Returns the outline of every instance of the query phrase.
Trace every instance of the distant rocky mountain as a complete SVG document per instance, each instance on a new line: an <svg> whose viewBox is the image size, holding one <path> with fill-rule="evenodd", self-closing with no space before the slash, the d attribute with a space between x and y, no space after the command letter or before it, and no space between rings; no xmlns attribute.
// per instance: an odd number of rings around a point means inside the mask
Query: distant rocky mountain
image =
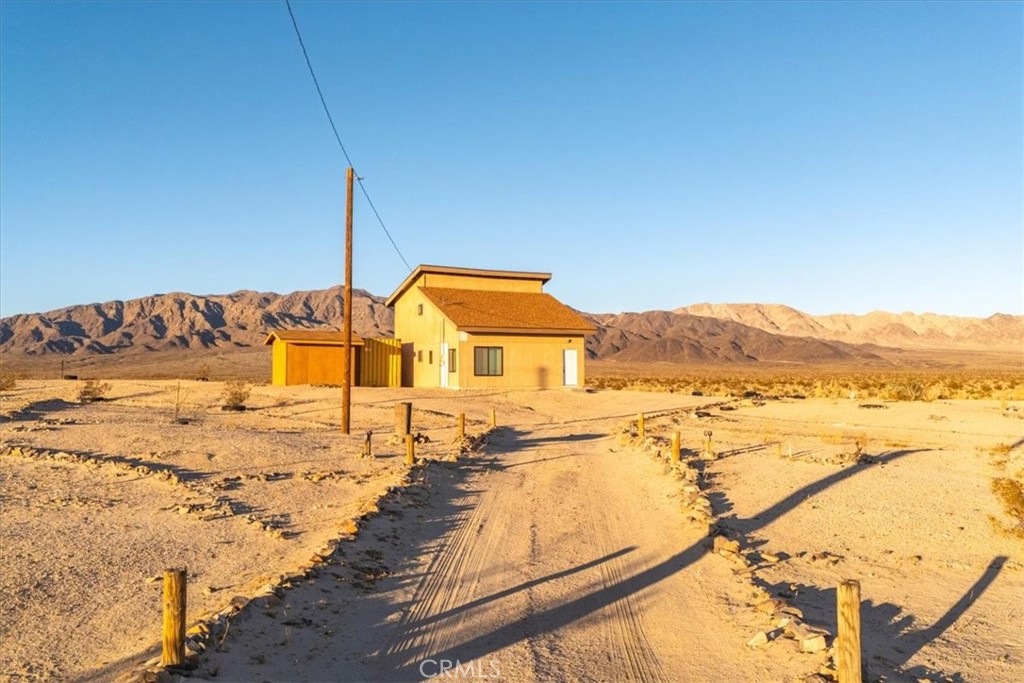
<svg viewBox="0 0 1024 683"><path fill-rule="evenodd" d="M132 300L73 306L45 313L17 315L0 319L0 351L33 355L50 354L105 354L117 352L252 346L261 344L270 331L284 329L341 329L343 312L341 286L328 289L300 292L284 295L246 291L225 295L159 294ZM361 290L353 290L353 331L360 336L390 336L393 329L393 312L384 306L384 300Z"/></svg>
<svg viewBox="0 0 1024 683"><path fill-rule="evenodd" d="M806 363L869 362L884 362L871 347L771 333L733 321L666 311L596 315L587 316L597 325L597 331L588 341L588 350L593 358L638 362L727 363L748 363L762 361Z"/></svg>
<svg viewBox="0 0 1024 683"><path fill-rule="evenodd" d="M906 349L987 350L1024 352L1024 316L996 314L986 318L959 317L931 314L873 312L863 315L840 314L813 316L784 305L772 304L705 304L682 307L674 312L731 321L774 334L844 342L850 344L869 344Z"/></svg>
<svg viewBox="0 0 1024 683"><path fill-rule="evenodd" d="M609 314L584 314L598 329L587 341L588 355L593 358L641 362L722 363L786 362L812 364L829 363L884 363L893 349L986 350L1024 351L1024 316L997 315L984 319L933 315L891 314L812 316L785 306L757 304L700 304L671 311ZM259 346L270 331L284 329L340 329L342 322L342 294L340 286L324 290L300 291L285 295L244 291L226 295L159 294L132 300L73 306L46 313L17 315L0 320L0 353L36 356L48 354L103 354L192 349L227 349ZM361 290L354 291L353 329L361 337L393 335L393 312L384 306L384 299Z"/></svg>

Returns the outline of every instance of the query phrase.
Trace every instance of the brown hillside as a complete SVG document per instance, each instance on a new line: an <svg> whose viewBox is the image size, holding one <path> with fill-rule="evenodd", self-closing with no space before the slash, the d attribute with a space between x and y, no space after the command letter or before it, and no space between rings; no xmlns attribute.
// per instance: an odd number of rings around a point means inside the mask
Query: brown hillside
<svg viewBox="0 0 1024 683"><path fill-rule="evenodd" d="M179 293L156 295L130 300L68 307L47 313L16 315L0 320L0 348L4 353L34 355L51 354L107 354L117 352L248 347L260 344L270 330L281 329L340 328L343 310L340 286L329 289L294 293L286 295L241 291L226 295L201 296ZM354 294L353 327L356 334L369 337L390 335L392 331L392 312L383 305L383 299L357 290Z"/></svg>
<svg viewBox="0 0 1024 683"><path fill-rule="evenodd" d="M628 362L666 362L700 364L779 362L810 364L882 364L902 361L900 348L929 354L934 350L1007 350L1021 354L1024 318L1004 315L986 319L958 318L947 316L877 313L864 316L814 316L780 305L698 305L674 311L587 315L583 316L597 328L586 344L590 358ZM0 351L9 362L16 357L37 358L51 354L71 354L84 359L125 353L176 350L211 350L223 355L248 348L256 352L268 331L284 329L339 329L342 322L341 288L301 291L285 295L247 291L208 296L174 293L129 300L69 307L47 313L18 315L0 320ZM394 313L383 305L383 298L356 290L353 311L354 333L366 337L392 335Z"/></svg>
<svg viewBox="0 0 1024 683"><path fill-rule="evenodd" d="M763 361L807 363L875 363L883 360L871 350L838 342L774 334L732 321L666 311L651 311L642 313L607 314L590 316L599 329L588 341L589 355L594 358L634 362L727 363L749 363Z"/></svg>

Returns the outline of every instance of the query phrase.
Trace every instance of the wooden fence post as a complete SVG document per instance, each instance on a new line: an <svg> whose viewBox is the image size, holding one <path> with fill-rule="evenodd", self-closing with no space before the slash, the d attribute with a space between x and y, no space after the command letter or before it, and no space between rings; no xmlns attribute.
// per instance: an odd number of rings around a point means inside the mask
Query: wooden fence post
<svg viewBox="0 0 1024 683"><path fill-rule="evenodd" d="M680 462L681 455L680 452L680 433L677 431L672 433L671 442L671 462L676 463Z"/></svg>
<svg viewBox="0 0 1024 683"><path fill-rule="evenodd" d="M365 442L363 456L366 457L372 457L372 431L367 431L365 434Z"/></svg>
<svg viewBox="0 0 1024 683"><path fill-rule="evenodd" d="M465 438L465 413L460 413L458 417L458 433L459 439Z"/></svg>
<svg viewBox="0 0 1024 683"><path fill-rule="evenodd" d="M187 609L187 569L168 569L164 571L163 584L163 630L161 667L180 667L185 665L185 624Z"/></svg>
<svg viewBox="0 0 1024 683"><path fill-rule="evenodd" d="M407 435L411 433L412 402L403 402L395 405L395 433L400 436Z"/></svg>
<svg viewBox="0 0 1024 683"><path fill-rule="evenodd" d="M712 431L707 429L704 433L705 437L704 455L709 457L713 455L712 444Z"/></svg>
<svg viewBox="0 0 1024 683"><path fill-rule="evenodd" d="M496 428L497 424L496 417L496 411L493 407L490 410L490 425L492 429Z"/></svg>
<svg viewBox="0 0 1024 683"><path fill-rule="evenodd" d="M415 442L413 437L410 433L405 436L406 452L405 461L406 465L412 466L415 462Z"/></svg>
<svg viewBox="0 0 1024 683"><path fill-rule="evenodd" d="M644 414L640 412L637 417L638 433L639 438L641 441L645 439L645 429Z"/></svg>
<svg viewBox="0 0 1024 683"><path fill-rule="evenodd" d="M839 683L862 683L860 628L860 582L855 580L843 580L837 588L837 603L838 639L837 652L838 678Z"/></svg>

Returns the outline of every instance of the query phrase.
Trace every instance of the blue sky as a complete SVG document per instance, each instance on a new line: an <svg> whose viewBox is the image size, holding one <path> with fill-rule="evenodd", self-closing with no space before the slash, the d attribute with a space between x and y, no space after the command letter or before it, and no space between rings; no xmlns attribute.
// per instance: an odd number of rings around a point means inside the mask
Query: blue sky
<svg viewBox="0 0 1024 683"><path fill-rule="evenodd" d="M699 302L780 302L815 314L885 310L980 316L1024 312L1022 161L1022 3L339 3L294 1L293 9L342 139L395 240L409 262L553 272L548 290L576 308L593 312L668 309ZM249 289L280 292L327 287L342 280L345 163L321 108L283 2L5 2L0 3L0 309L3 315L173 291L203 294ZM357 190L354 285L386 296L408 273Z"/></svg>

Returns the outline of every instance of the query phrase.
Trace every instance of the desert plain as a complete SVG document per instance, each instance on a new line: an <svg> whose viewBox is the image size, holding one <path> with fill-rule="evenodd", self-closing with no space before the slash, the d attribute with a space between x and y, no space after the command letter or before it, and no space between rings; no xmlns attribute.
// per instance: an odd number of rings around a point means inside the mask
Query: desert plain
<svg viewBox="0 0 1024 683"><path fill-rule="evenodd" d="M103 400L79 403L80 381L22 380L2 395L0 475L0 681L67 680L322 681L406 680L607 681L830 681L835 674L836 587L843 579L859 579L865 681L1017 681L1024 673L1024 541L1020 519L992 483L1024 476L1024 400L931 398L916 401L837 397L710 395L628 389L484 391L354 388L351 435L341 435L338 388L251 386L245 412L223 411L222 381L112 380ZM162 573L173 566L188 568L189 672L159 671ZM405 465L405 445L395 436L394 405L412 402L417 464ZM671 433L680 433L680 462L671 463ZM458 414L466 415L466 440L457 435Z"/></svg>

